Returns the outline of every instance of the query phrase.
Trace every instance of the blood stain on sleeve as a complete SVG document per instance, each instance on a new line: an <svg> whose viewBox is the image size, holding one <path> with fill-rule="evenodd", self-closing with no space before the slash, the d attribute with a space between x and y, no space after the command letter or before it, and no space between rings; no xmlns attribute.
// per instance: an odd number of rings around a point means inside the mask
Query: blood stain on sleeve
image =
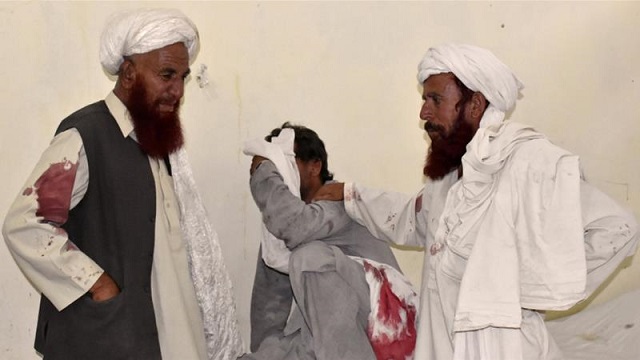
<svg viewBox="0 0 640 360"><path fill-rule="evenodd" d="M34 185L35 191L37 195L38 209L35 215L43 217L42 222L46 222L58 224L63 224L67 221L69 208L78 164L65 160L58 163L51 164L47 170L38 178Z"/></svg>

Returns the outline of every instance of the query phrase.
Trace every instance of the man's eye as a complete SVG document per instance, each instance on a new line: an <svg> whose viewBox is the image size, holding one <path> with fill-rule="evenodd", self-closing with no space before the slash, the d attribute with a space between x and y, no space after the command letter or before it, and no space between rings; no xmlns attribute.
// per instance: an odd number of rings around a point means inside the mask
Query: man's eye
<svg viewBox="0 0 640 360"><path fill-rule="evenodd" d="M161 73L160 76L162 79L168 81L172 79L173 77L174 76L170 73Z"/></svg>

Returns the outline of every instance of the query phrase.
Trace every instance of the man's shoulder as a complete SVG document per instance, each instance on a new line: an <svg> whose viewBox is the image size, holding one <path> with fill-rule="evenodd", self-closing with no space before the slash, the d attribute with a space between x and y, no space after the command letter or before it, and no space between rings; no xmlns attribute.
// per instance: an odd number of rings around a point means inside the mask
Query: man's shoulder
<svg viewBox="0 0 640 360"><path fill-rule="evenodd" d="M525 167L531 170L554 170L559 160L568 156L574 156L569 150L564 149L545 138L541 138L523 142L516 147L509 158L508 163L513 167L520 169Z"/></svg>
<svg viewBox="0 0 640 360"><path fill-rule="evenodd" d="M104 100L101 100L88 105L74 112L61 121L56 133L72 128L76 128L80 126L84 127L97 125L97 121L87 121L87 119L102 119L111 118L103 115L111 115Z"/></svg>

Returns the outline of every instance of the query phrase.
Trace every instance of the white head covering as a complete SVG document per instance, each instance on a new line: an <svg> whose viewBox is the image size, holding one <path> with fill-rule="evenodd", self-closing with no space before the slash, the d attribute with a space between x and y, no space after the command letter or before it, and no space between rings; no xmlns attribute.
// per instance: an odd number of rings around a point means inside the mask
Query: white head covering
<svg viewBox="0 0 640 360"><path fill-rule="evenodd" d="M199 48L199 38L198 31L194 23L178 10L172 9L140 9L133 11L129 10L116 13L111 16L102 33L99 56L101 64L108 73L112 75L117 74L125 56L149 52L178 42L184 43L188 50L190 61L194 58Z"/></svg>
<svg viewBox="0 0 640 360"><path fill-rule="evenodd" d="M488 50L474 46L461 44L444 44L429 49L418 66L418 79L422 84L429 76L444 73L452 73L466 86L473 91L477 91L483 94L490 104L480 122L480 127L486 127L501 123L505 117L505 113L514 108L519 92L524 86L507 66Z"/></svg>

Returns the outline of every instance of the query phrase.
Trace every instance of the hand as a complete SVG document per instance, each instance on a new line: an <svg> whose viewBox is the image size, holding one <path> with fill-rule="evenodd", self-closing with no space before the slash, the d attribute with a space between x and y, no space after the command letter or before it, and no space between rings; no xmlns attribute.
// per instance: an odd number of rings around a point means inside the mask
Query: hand
<svg viewBox="0 0 640 360"><path fill-rule="evenodd" d="M269 160L266 158L258 155L254 155L256 156L253 156L252 162L250 170L250 175L252 175L255 170L262 161L267 160Z"/></svg>
<svg viewBox="0 0 640 360"><path fill-rule="evenodd" d="M116 296L121 292L117 285L111 277L105 272L98 279L94 284L89 291L91 296L92 300L99 302L108 300Z"/></svg>
<svg viewBox="0 0 640 360"><path fill-rule="evenodd" d="M344 198L344 183L329 183L331 184L326 184L321 187L315 194L312 201L327 200L332 201L342 201Z"/></svg>

